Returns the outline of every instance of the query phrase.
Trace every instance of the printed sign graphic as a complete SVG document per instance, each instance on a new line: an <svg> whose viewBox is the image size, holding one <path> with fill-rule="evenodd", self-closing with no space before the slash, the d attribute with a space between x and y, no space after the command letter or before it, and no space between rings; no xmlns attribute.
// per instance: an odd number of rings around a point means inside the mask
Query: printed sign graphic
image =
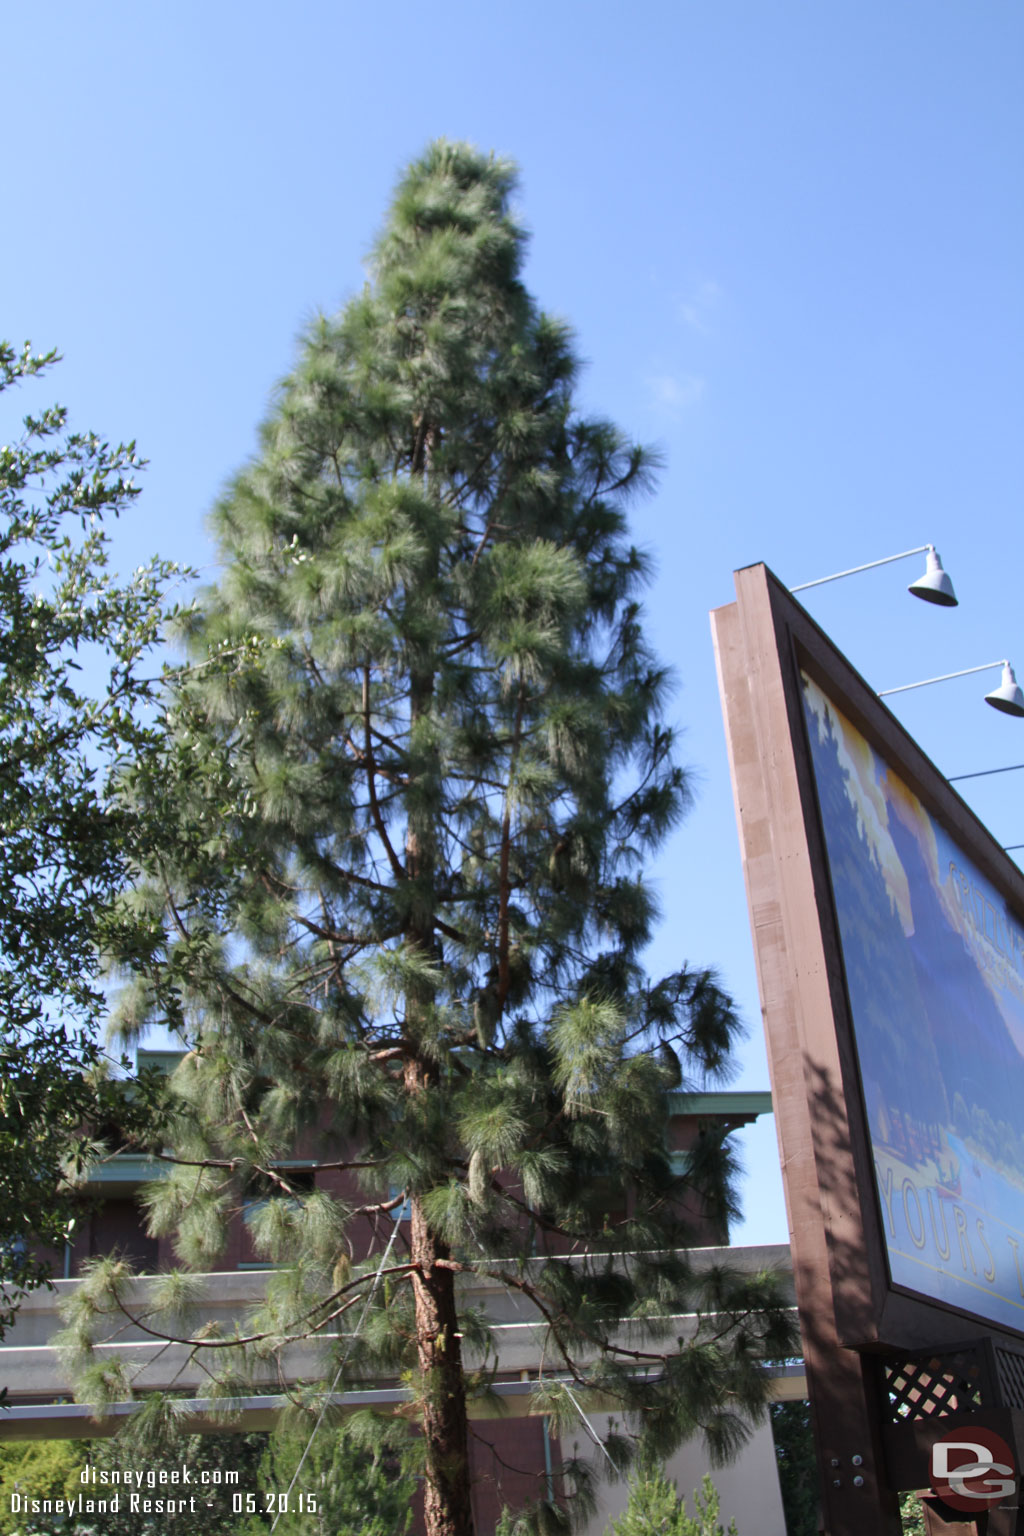
<svg viewBox="0 0 1024 1536"><path fill-rule="evenodd" d="M878 1209L892 1283L1015 1331L1024 1332L1024 922L1002 894L818 685L804 673L802 678L806 720L831 879L875 1174Z"/></svg>
<svg viewBox="0 0 1024 1536"><path fill-rule="evenodd" d="M959 1511L978 1513L1013 1497L1016 1487L1012 1452L1004 1440L993 1431L981 1427L949 1431L934 1442L931 1452L930 1471L932 1491L946 1504Z"/></svg>

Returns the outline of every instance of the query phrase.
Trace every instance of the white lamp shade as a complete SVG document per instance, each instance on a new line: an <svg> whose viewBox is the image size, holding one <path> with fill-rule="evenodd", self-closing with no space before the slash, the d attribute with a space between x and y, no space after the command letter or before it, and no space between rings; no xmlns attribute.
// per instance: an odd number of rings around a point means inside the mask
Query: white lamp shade
<svg viewBox="0 0 1024 1536"><path fill-rule="evenodd" d="M951 579L943 567L937 550L930 548L927 553L926 573L907 588L909 592L925 601L942 606L957 606L958 604Z"/></svg>
<svg viewBox="0 0 1024 1536"><path fill-rule="evenodd" d="M1024 694L1018 684L1012 666L1005 662L1000 686L985 696L986 702L1002 712L1018 717L1024 717Z"/></svg>

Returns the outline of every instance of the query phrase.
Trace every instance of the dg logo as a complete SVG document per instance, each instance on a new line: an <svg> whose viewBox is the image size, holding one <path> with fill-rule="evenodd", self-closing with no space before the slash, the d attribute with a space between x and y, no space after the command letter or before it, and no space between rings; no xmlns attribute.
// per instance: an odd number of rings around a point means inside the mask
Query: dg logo
<svg viewBox="0 0 1024 1536"><path fill-rule="evenodd" d="M1013 1453L1005 1441L993 1431L985 1428L971 1428L967 1430L953 1430L937 1439L931 1448L930 1469L932 1491L946 1504L957 1511L979 1513L1013 1497L1017 1487Z"/></svg>

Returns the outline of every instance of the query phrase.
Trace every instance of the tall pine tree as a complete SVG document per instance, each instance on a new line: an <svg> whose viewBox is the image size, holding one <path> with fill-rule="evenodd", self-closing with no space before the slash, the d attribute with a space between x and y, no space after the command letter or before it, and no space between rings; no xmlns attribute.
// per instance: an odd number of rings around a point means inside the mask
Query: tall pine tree
<svg viewBox="0 0 1024 1536"><path fill-rule="evenodd" d="M538 1402L563 1430L577 1420L579 1394L595 1388L659 1449L702 1430L716 1456L732 1454L766 1395L758 1354L786 1352L786 1323L768 1280L692 1274L665 1138L665 1094L692 1071L705 1080L727 1070L736 1017L709 972L682 970L652 985L640 966L656 910L640 866L686 807L687 789L661 717L668 677L645 645L638 602L648 563L627 541L625 505L651 485L652 457L605 421L582 418L572 406L577 362L566 326L539 311L520 281L526 237L510 211L514 167L463 145L438 142L402 178L364 290L337 318L315 324L263 430L261 454L233 483L214 514L224 574L200 605L187 637L193 656L174 693L165 763L133 786L166 833L110 941L136 972L119 1014L126 1036L161 1019L189 1045L158 1140L189 1161L151 1193L154 1230L176 1232L181 1259L199 1269L214 1264L226 1221L248 1195L268 1194L253 1229L268 1258L287 1261L258 1332L277 1344L319 1327L346 1333L345 1371L412 1382L430 1536L471 1536L467 1398L488 1384L462 1361L475 1324L460 1304L460 1277L490 1277L533 1305L549 1332ZM353 1201L301 1187L284 1164L315 1134L318 1157L358 1173L364 1193ZM707 1137L687 1177L713 1215L730 1208L729 1160ZM381 1286L370 1292L388 1238L405 1210ZM677 1340L677 1313L695 1314L694 1335ZM610 1177L615 1217L593 1195Z"/></svg>

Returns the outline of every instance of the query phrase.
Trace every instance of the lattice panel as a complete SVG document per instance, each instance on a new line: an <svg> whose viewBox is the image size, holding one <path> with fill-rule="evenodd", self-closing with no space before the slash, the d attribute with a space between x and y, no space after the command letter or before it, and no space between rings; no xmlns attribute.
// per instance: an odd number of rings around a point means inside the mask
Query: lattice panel
<svg viewBox="0 0 1024 1536"><path fill-rule="evenodd" d="M1024 1410L1024 1356L1008 1349L997 1346L995 1350L996 1365L1003 1402L1012 1408Z"/></svg>
<svg viewBox="0 0 1024 1536"><path fill-rule="evenodd" d="M982 1364L974 1351L963 1350L885 1365L885 1382L891 1418L894 1423L948 1415L977 1409L985 1405ZM1021 1390L1024 1391L1024 1360L1021 1360Z"/></svg>

